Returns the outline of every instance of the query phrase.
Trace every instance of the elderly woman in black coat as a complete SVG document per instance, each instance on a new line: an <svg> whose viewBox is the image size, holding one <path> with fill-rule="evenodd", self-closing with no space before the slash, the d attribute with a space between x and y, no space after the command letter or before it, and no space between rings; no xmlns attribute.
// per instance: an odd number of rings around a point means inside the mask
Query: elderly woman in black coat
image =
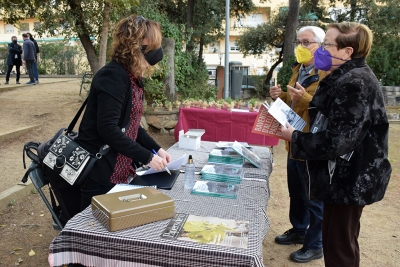
<svg viewBox="0 0 400 267"><path fill-rule="evenodd" d="M366 63L366 58L370 51L372 43L372 34L369 28L361 24L344 22L329 25L324 41L319 49L315 53L315 68L332 72L320 82L319 87L309 105L311 126L309 134L294 130L289 124L282 128L283 135L292 141L292 158L308 160L304 179L309 198L324 201L323 230L323 245L325 266L334 267L351 267L359 266L359 255L358 237L360 229L360 219L364 206L371 204L383 198L389 182L391 171L391 167L388 158L388 123L386 115L383 96L377 78ZM322 129L312 126L321 116L326 118L327 122Z"/></svg>

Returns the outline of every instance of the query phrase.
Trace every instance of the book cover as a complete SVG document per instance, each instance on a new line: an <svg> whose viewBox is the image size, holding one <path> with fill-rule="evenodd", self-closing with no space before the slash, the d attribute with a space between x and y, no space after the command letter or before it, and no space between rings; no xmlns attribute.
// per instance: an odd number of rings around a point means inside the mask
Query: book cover
<svg viewBox="0 0 400 267"><path fill-rule="evenodd" d="M261 167L261 159L253 152L242 145L238 142L235 141L233 145L232 144L232 149L245 158L256 167L259 168Z"/></svg>
<svg viewBox="0 0 400 267"><path fill-rule="evenodd" d="M216 144L217 147L222 148L231 148L234 143L235 142L223 141L218 141ZM248 143L246 142L240 142L243 146L248 147L250 147Z"/></svg>
<svg viewBox="0 0 400 267"><path fill-rule="evenodd" d="M302 131L306 123L300 116L296 113L283 101L279 98L277 98L273 104L269 106L265 105L269 112L281 125L286 126L286 122L293 126L296 130Z"/></svg>
<svg viewBox="0 0 400 267"><path fill-rule="evenodd" d="M214 217L206 217L186 214L184 213L176 213L174 217L170 221L166 228L161 235L162 238L172 239L207 244L233 247L246 249L248 245L249 221L241 221L230 219L226 219Z"/></svg>
<svg viewBox="0 0 400 267"><path fill-rule="evenodd" d="M199 195L216 197L223 198L236 199L237 197L238 188L239 188L237 184L233 184L221 182L209 181L205 181L199 180L201 181L196 181L191 192L191 194Z"/></svg>
<svg viewBox="0 0 400 267"><path fill-rule="evenodd" d="M282 136L281 128L281 124L269 113L267 108L265 105L261 105L260 109L257 115L256 119L252 128L252 133L253 133L274 137L288 141L290 140L288 140Z"/></svg>

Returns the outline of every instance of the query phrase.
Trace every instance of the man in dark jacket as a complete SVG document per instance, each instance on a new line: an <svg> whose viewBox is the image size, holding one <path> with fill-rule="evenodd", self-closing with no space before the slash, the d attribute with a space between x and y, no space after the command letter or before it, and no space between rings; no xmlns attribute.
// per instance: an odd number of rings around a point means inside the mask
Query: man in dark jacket
<svg viewBox="0 0 400 267"><path fill-rule="evenodd" d="M25 61L27 70L29 75L30 81L25 84L29 85L35 85L36 83L34 78L33 69L33 64L35 61L36 49L34 43L29 39L28 35L24 33L22 36L24 41L23 46L23 60Z"/></svg>
<svg viewBox="0 0 400 267"><path fill-rule="evenodd" d="M39 82L38 77L38 72L37 65L38 59L37 54L41 53L40 52L39 47L37 42L34 38L31 33L27 33L27 36L28 34L30 40L34 43L35 47L35 62L33 64L33 71L36 84L40 83Z"/></svg>
<svg viewBox="0 0 400 267"><path fill-rule="evenodd" d="M16 36L12 36L11 41L13 41L8 44L8 52L9 52L7 60L8 70L7 68L6 80L5 84L9 84L9 82L10 74L15 64L16 70L16 84L20 84L19 80L20 76L20 67L22 64L21 56L22 52L22 47L17 42L17 38Z"/></svg>

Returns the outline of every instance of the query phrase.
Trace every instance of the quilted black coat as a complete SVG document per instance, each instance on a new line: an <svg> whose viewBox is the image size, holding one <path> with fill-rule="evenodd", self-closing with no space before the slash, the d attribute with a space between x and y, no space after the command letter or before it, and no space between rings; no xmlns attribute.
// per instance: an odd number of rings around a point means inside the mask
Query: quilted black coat
<svg viewBox="0 0 400 267"><path fill-rule="evenodd" d="M364 57L346 62L321 81L317 90L309 106L310 121L312 125L318 110L328 118L327 128L317 133L306 133L295 131L292 137L292 158L307 159L307 166L304 177L306 189L309 198L337 204L354 205L364 205L371 204L383 198L389 182L391 172L391 168L388 158L388 122L384 105L384 99L377 79L366 63ZM328 172L328 160L336 163L332 177ZM339 157L353 151L352 157L348 161Z"/></svg>

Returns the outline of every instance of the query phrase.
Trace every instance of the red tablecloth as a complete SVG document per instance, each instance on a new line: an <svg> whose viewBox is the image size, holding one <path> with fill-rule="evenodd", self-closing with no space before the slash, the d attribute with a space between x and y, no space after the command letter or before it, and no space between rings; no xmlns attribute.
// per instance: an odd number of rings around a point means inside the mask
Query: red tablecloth
<svg viewBox="0 0 400 267"><path fill-rule="evenodd" d="M190 129L205 129L205 134L200 138L205 141L231 141L246 142L250 144L256 145L277 146L279 139L252 133L251 131L257 115L257 112L238 112L223 110L217 110L213 108L206 109L194 108L180 108L178 122L174 130L175 139L178 143L179 137L179 131L183 129L185 133Z"/></svg>

